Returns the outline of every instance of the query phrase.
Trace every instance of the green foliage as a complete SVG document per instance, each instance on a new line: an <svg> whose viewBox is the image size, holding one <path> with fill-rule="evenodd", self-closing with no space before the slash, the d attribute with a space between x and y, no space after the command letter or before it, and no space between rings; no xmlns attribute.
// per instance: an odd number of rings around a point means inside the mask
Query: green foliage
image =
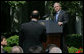
<svg viewBox="0 0 84 54"><path fill-rule="evenodd" d="M80 49L81 48L76 48L72 46L73 47L68 48L69 53L77 53L75 52L80 51L80 53L83 53L83 49L82 48Z"/></svg>
<svg viewBox="0 0 84 54"><path fill-rule="evenodd" d="M82 1L73 1L69 2L69 1L64 2L62 1L61 3L64 10L68 10L66 11L72 15L70 16L76 15L77 12L78 16L82 17L80 16L82 16L83 6ZM79 12L79 10L80 10L80 11Z"/></svg>
<svg viewBox="0 0 84 54"><path fill-rule="evenodd" d="M19 6L25 4L26 1L4 1L6 2L12 7Z"/></svg>
<svg viewBox="0 0 84 54"><path fill-rule="evenodd" d="M47 8L46 12L51 14L52 15L54 11L53 5L54 1L47 1L46 8L47 6Z"/></svg>
<svg viewBox="0 0 84 54"><path fill-rule="evenodd" d="M77 51L77 48L73 47L69 47L71 48L68 48L69 53L74 53L74 51Z"/></svg>
<svg viewBox="0 0 84 54"><path fill-rule="evenodd" d="M19 30L19 26L22 22L22 18L23 16L22 11L23 13L22 9L24 5L26 2L27 1L3 1L8 4L9 4L10 8L10 16L11 20L10 21L12 26L9 27L13 28L11 30L11 32L18 32Z"/></svg>
<svg viewBox="0 0 84 54"><path fill-rule="evenodd" d="M69 34L68 36L67 34L66 41L66 42L68 46L73 46L77 48L82 47L83 47L83 37L81 35L77 34Z"/></svg>
<svg viewBox="0 0 84 54"><path fill-rule="evenodd" d="M14 46L19 45L19 36L15 35L13 36L12 36L8 38L7 39L7 46L3 47L5 48L3 49L9 53L11 52L11 48Z"/></svg>
<svg viewBox="0 0 84 54"><path fill-rule="evenodd" d="M11 52L11 48L13 47L4 47L4 50L8 52L9 54Z"/></svg>
<svg viewBox="0 0 84 54"><path fill-rule="evenodd" d="M19 36L15 35L10 37L7 39L7 46L10 46L11 47L15 45L19 45Z"/></svg>

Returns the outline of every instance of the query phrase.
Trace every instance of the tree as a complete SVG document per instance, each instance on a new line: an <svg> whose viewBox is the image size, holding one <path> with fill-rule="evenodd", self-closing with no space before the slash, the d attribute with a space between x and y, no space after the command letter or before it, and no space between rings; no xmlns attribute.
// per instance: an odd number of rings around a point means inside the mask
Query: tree
<svg viewBox="0 0 84 54"><path fill-rule="evenodd" d="M22 21L21 22L22 17L19 17L23 15L21 15L21 11L19 10L23 9L21 7L27 2L25 1L4 1L10 5L10 11L11 23L11 32L20 32L18 31L19 25L20 25Z"/></svg>

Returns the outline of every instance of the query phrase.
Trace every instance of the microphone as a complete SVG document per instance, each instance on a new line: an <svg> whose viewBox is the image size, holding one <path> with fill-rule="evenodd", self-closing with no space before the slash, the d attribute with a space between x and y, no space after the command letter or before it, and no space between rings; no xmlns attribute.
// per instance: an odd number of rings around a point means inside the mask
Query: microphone
<svg viewBox="0 0 84 54"><path fill-rule="evenodd" d="M42 17L45 18L49 17L49 14L47 14Z"/></svg>

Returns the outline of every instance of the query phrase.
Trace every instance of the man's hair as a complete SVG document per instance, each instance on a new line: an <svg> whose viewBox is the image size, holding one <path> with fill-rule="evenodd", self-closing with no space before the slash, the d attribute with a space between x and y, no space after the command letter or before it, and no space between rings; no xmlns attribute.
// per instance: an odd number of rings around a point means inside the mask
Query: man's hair
<svg viewBox="0 0 84 54"><path fill-rule="evenodd" d="M55 2L54 5L57 4L55 3L59 4L60 8L61 6L62 5L58 2Z"/></svg>
<svg viewBox="0 0 84 54"><path fill-rule="evenodd" d="M1 40L2 42L4 38L7 38L5 36L1 35Z"/></svg>
<svg viewBox="0 0 84 54"><path fill-rule="evenodd" d="M58 47L54 47L50 49L49 52L50 53L62 53L62 50Z"/></svg>
<svg viewBox="0 0 84 54"><path fill-rule="evenodd" d="M41 53L43 49L41 48L43 47L37 46L33 46L35 47L30 47L29 50L30 53Z"/></svg>
<svg viewBox="0 0 84 54"><path fill-rule="evenodd" d="M19 46L13 46L11 50L11 53L23 53L23 49Z"/></svg>
<svg viewBox="0 0 84 54"><path fill-rule="evenodd" d="M61 53L61 49L54 44L49 44L47 47L46 51L44 52L49 53ZM54 49L55 49L55 50L54 51ZM58 50L58 51L57 52L57 50Z"/></svg>
<svg viewBox="0 0 84 54"><path fill-rule="evenodd" d="M33 12L32 10L31 17L34 18L38 19L40 15L38 11L36 10L34 10ZM34 12L35 11L37 12Z"/></svg>

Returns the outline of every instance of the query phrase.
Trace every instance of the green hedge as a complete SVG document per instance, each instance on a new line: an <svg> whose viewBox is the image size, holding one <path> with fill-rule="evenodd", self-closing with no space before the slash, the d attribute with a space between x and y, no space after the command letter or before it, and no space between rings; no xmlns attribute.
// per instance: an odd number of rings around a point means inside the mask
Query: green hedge
<svg viewBox="0 0 84 54"><path fill-rule="evenodd" d="M9 54L11 52L11 48L13 47L6 47L8 46L4 47L4 50L8 52Z"/></svg>
<svg viewBox="0 0 84 54"><path fill-rule="evenodd" d="M71 49L73 49L73 47L80 48L80 47L83 47L83 37L80 35L79 34L69 34L69 35L67 35L67 37L66 37L66 43L67 43L68 47L72 47L72 48L69 48L69 50L71 52ZM15 35L8 38L7 38L7 42L8 43L7 46L4 49L10 53L11 47L15 46L15 45L19 45L19 36ZM72 47L73 46L73 47Z"/></svg>
<svg viewBox="0 0 84 54"><path fill-rule="evenodd" d="M66 41L67 45L70 46L77 47L75 48L83 47L83 36L82 36L78 34L69 34L68 36L67 34Z"/></svg>
<svg viewBox="0 0 84 54"><path fill-rule="evenodd" d="M69 47L68 49L69 53L83 53L83 48L81 48Z"/></svg>
<svg viewBox="0 0 84 54"><path fill-rule="evenodd" d="M78 34L70 34L66 36L66 42L68 46L73 46L77 48L82 47L83 47L83 36L82 36ZM19 45L19 36L15 35L13 36L12 36L8 38L7 39L7 44L8 42L7 46L10 47L14 46L15 45Z"/></svg>
<svg viewBox="0 0 84 54"><path fill-rule="evenodd" d="M12 36L8 38L7 39L7 46L4 47L4 51L5 49L9 54L11 52L11 48L14 46L19 45L19 36L15 35L13 36Z"/></svg>
<svg viewBox="0 0 84 54"><path fill-rule="evenodd" d="M12 36L8 38L7 39L7 46L10 47L17 45L19 45L19 36L15 35L13 36Z"/></svg>

